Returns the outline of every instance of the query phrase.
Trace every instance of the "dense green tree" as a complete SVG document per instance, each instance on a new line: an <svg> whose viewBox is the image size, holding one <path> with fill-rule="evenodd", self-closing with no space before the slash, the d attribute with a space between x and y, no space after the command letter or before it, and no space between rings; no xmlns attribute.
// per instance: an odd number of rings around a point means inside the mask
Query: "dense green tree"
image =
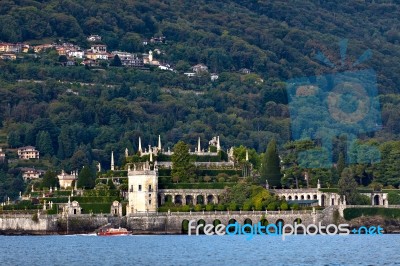
<svg viewBox="0 0 400 266"><path fill-rule="evenodd" d="M122 64L121 60L118 55L115 55L110 65L113 66L118 67L122 66Z"/></svg>
<svg viewBox="0 0 400 266"><path fill-rule="evenodd" d="M265 154L263 160L261 171L261 176L263 180L267 180L270 187L280 187L281 185L280 159L278 154L276 141L277 140L273 139L268 143L268 146Z"/></svg>
<svg viewBox="0 0 400 266"><path fill-rule="evenodd" d="M50 135L48 131L40 131L37 136L36 139L36 147L40 152L43 155L51 156L55 153L54 152Z"/></svg>
<svg viewBox="0 0 400 266"><path fill-rule="evenodd" d="M357 203L357 199L359 196L359 194L357 190L357 183L354 178L351 168L344 168L344 169L339 180L338 186L339 192L340 195L345 197L346 203L351 205Z"/></svg>
<svg viewBox="0 0 400 266"><path fill-rule="evenodd" d="M345 159L343 153L344 152L340 152L339 157L337 163L337 171L339 175L340 176L342 172L346 165L345 164Z"/></svg>
<svg viewBox="0 0 400 266"><path fill-rule="evenodd" d="M191 178L193 178L196 176L195 171L195 167L192 161L191 157L189 153L189 146L185 143L182 141L180 141L174 146L173 151L174 153L171 158L172 164L172 170L171 172L172 178L178 181L187 181Z"/></svg>
<svg viewBox="0 0 400 266"><path fill-rule="evenodd" d="M43 177L40 184L41 188L59 187L59 182L57 177L57 173L53 171L50 170L46 172Z"/></svg>
<svg viewBox="0 0 400 266"><path fill-rule="evenodd" d="M94 173L89 165L85 165L79 173L78 177L78 181L77 186L80 188L90 189L94 188L95 184L95 178L96 178Z"/></svg>

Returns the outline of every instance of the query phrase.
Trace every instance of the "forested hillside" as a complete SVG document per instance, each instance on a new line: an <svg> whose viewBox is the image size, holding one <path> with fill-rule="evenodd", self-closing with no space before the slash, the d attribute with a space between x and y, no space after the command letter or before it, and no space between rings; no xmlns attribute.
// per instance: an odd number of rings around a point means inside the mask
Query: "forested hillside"
<svg viewBox="0 0 400 266"><path fill-rule="evenodd" d="M155 145L158 135L162 136L164 147L172 147L179 139L194 145L200 135L204 142L219 134L224 149L242 144L259 152L265 151L268 141L275 137L282 151L290 138L290 122L284 81L294 77L311 76L339 71L372 68L377 72L379 96L382 112L382 129L369 137L375 138L377 142L398 139L400 110L400 28L400 4L393 1L195 1L63 0L0 0L0 42L23 42L33 45L56 42L71 42L86 48L91 47L86 37L94 33L101 36L108 49L139 53L154 49L160 50L157 60L171 64L177 72L163 71L150 67L146 70L107 66L99 70L82 66L66 67L59 64L59 56L53 51L37 55L27 54L14 61L0 60L0 146L14 148L25 145L35 145L54 167L70 170L96 160L109 168L109 155L112 149L120 161L126 147L131 151L137 151L137 138L141 135L143 143ZM346 64L332 69L316 60L317 52L323 52L333 64L341 62L338 43L342 39L349 39ZM194 64L206 64L210 71L218 74L219 78L212 82L208 75L189 78L184 75ZM353 69L352 65L366 49L372 49L372 58ZM165 36L165 43L144 45L143 41L154 36ZM246 75L238 71L245 68L252 72ZM338 159L339 149L333 158Z"/></svg>

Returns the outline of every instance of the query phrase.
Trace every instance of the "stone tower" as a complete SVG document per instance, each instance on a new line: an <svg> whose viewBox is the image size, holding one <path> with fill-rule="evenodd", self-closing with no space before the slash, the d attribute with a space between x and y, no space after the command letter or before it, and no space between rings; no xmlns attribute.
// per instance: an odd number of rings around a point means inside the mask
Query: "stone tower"
<svg viewBox="0 0 400 266"><path fill-rule="evenodd" d="M133 169L129 168L128 171L128 198L129 202L127 206L127 214L150 212L156 212L157 210L158 175L158 171L156 167L150 165L148 161L144 163L137 163L133 164Z"/></svg>

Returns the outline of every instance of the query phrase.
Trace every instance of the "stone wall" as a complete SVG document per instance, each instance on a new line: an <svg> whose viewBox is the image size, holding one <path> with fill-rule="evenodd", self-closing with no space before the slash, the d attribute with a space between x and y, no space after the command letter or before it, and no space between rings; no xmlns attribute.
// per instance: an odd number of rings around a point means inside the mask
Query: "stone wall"
<svg viewBox="0 0 400 266"><path fill-rule="evenodd" d="M284 224L294 224L295 220L300 219L302 224L307 225L320 223L327 224L332 223L332 211L327 210L325 211L279 211L229 212L204 212L182 213L153 213L128 216L122 217L106 216L77 215L68 217L60 215L39 215L38 220L33 219L33 215L24 215L0 216L0 234L67 234L94 233L96 229L109 223L116 227L124 227L136 234L182 234L182 222L187 221L194 220L196 225L203 220L207 224L212 224L217 220L221 223L227 225L232 218L239 223L244 224L245 220L250 221L253 225L264 219L270 223L276 223L280 218Z"/></svg>

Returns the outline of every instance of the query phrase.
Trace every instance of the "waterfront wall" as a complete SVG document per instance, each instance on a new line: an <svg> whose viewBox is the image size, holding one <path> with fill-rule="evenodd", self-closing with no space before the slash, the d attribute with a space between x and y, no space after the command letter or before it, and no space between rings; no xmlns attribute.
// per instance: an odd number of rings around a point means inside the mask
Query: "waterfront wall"
<svg viewBox="0 0 400 266"><path fill-rule="evenodd" d="M54 215L40 215L36 216L29 214L17 214L13 215L0 215L0 234L36 234L40 235L47 234L67 234L90 233L94 232L98 228L108 223L108 217L95 217L83 215L73 217L69 217Z"/></svg>
<svg viewBox="0 0 400 266"><path fill-rule="evenodd" d="M182 233L182 225L184 221L194 220L196 225L204 221L207 224L212 224L216 222L221 223L226 225L230 222L235 221L241 224L248 223L255 224L263 220L269 223L277 223L279 219L284 224L294 224L295 221L300 221L305 225L321 223L326 224L332 223L332 210L327 209L323 211L295 211L267 212L263 211L245 212L204 212L182 213L151 213L137 214L123 217L105 216L79 215L72 216L52 215L39 215L37 219L32 215L18 215L0 216L0 234L67 234L94 233L96 229L109 223L116 227L124 227L136 234L178 234Z"/></svg>

